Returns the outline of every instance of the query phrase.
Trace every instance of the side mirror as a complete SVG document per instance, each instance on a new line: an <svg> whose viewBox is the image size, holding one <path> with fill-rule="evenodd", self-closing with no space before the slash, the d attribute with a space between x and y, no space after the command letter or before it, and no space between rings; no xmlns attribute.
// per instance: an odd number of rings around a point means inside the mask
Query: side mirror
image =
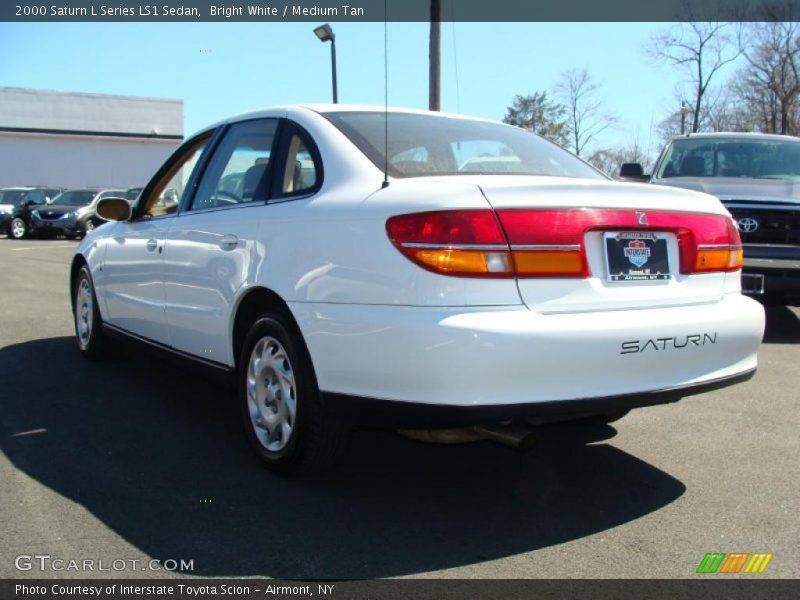
<svg viewBox="0 0 800 600"><path fill-rule="evenodd" d="M624 179L629 179L639 181L649 181L650 176L644 174L643 168L640 163L622 163L620 170L620 177Z"/></svg>
<svg viewBox="0 0 800 600"><path fill-rule="evenodd" d="M131 215L131 207L126 199L114 197L104 197L98 203L96 209L96 214L101 218L108 221L126 221L130 219Z"/></svg>

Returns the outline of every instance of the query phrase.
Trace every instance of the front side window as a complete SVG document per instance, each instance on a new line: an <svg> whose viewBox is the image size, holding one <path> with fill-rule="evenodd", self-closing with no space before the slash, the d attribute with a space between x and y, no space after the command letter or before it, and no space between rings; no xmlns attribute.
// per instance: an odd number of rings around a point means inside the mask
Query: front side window
<svg viewBox="0 0 800 600"><path fill-rule="evenodd" d="M516 127L489 122L427 114L335 111L322 114L343 133L382 171L387 159L386 131L388 118L388 171L392 177L409 177L451 175L489 175L504 174L603 179L607 178L584 162L556 145L536 135Z"/></svg>
<svg viewBox="0 0 800 600"><path fill-rule="evenodd" d="M26 200L27 202L31 202L37 205L45 204L45 197L44 193L40 190L33 190L28 193Z"/></svg>
<svg viewBox="0 0 800 600"><path fill-rule="evenodd" d="M203 176L189 210L201 210L225 207L266 199L268 188L269 170L277 123L276 119L260 119L232 125L217 149Z"/></svg>
<svg viewBox="0 0 800 600"><path fill-rule="evenodd" d="M200 138L188 144L183 153L163 175L148 193L142 207L142 218L150 218L175 213L185 193L188 182L202 155L210 138L210 133Z"/></svg>
<svg viewBox="0 0 800 600"><path fill-rule="evenodd" d="M657 178L684 177L717 177L771 179L800 179L800 143L783 140L728 138L688 138L674 140L669 146L656 174Z"/></svg>

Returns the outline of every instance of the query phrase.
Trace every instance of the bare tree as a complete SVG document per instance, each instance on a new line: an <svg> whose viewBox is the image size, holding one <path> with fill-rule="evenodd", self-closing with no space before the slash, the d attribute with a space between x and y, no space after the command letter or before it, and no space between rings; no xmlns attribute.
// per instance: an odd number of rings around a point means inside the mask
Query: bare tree
<svg viewBox="0 0 800 600"><path fill-rule="evenodd" d="M579 157L587 147L597 136L616 123L616 117L603 109L602 103L597 94L600 88L599 84L592 80L587 69L570 69L562 73L560 80L556 88L556 92L564 102L567 114L568 132L572 151Z"/></svg>
<svg viewBox="0 0 800 600"><path fill-rule="evenodd" d="M532 95L522 96L517 94L513 100L512 105L507 108L504 122L526 129L547 138L563 147L569 145L568 129L565 107L559 103L549 100L546 92L536 92Z"/></svg>
<svg viewBox="0 0 800 600"><path fill-rule="evenodd" d="M625 163L638 163L642 165L645 173L649 172L652 167L654 160L648 149L641 144L638 134L635 134L626 145L615 148L609 148L597 150L587 157L587 161L601 171L612 177L616 177L619 173L621 165Z"/></svg>
<svg viewBox="0 0 800 600"><path fill-rule="evenodd" d="M798 133L798 114L800 106L800 24L789 20L784 21L757 23L751 25L754 42L744 53L748 66L740 77L737 89L741 98L759 119L762 130L769 133L794 134Z"/></svg>
<svg viewBox="0 0 800 600"><path fill-rule="evenodd" d="M704 114L706 97L713 79L722 68L736 60L742 53L733 30L732 24L718 21L690 21L676 25L656 35L651 41L650 52L658 59L685 70L693 89L692 116L691 131L696 132L700 129ZM691 19L691 9L686 12Z"/></svg>

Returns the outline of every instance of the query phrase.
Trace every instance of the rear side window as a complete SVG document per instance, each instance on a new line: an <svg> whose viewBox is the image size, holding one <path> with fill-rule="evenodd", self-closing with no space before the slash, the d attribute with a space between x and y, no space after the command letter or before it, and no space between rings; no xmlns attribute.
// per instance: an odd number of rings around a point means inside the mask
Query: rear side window
<svg viewBox="0 0 800 600"><path fill-rule="evenodd" d="M307 144L301 135L297 133L291 133L287 147L287 155L282 177L281 195L307 194L317 187L318 179L318 170L316 162Z"/></svg>
<svg viewBox="0 0 800 600"><path fill-rule="evenodd" d="M189 210L201 210L225 207L266 199L269 189L269 175L271 168L272 154L277 126L277 119L261 119L234 124L230 127L207 167Z"/></svg>

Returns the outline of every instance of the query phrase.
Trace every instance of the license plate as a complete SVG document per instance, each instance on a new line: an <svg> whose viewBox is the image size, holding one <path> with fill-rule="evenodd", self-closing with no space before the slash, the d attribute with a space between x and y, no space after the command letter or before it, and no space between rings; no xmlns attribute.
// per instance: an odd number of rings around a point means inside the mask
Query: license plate
<svg viewBox="0 0 800 600"><path fill-rule="evenodd" d="M664 234L645 232L607 232L604 236L609 282L636 281L646 281L669 280L670 274L667 246L667 238Z"/></svg>

